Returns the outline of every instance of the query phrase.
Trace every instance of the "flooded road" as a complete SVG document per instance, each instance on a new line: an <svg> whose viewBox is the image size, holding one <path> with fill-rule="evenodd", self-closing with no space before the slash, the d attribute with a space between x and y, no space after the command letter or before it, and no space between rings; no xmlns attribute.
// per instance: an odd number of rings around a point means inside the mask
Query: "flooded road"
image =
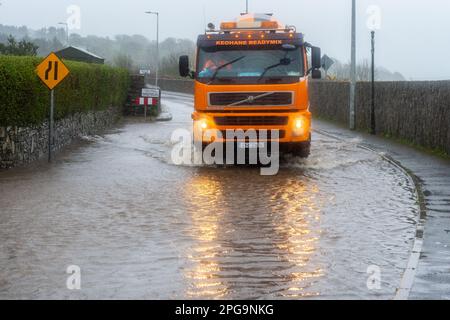
<svg viewBox="0 0 450 320"><path fill-rule="evenodd" d="M374 153L359 148L356 141L340 141L314 133L312 156L306 160L292 158L284 160L277 176L261 176L258 168L247 167L179 166L172 164L170 138L173 130L191 127L192 99L188 96L166 94L164 98L174 117L172 122L147 124L129 119L118 129L102 136L85 137L82 142L59 154L52 166L43 163L0 173L0 298L101 299L195 299L199 298L230 299L295 299L304 298L327 299L388 299L393 298L407 264L414 237L418 210L413 186L403 172ZM81 268L81 290L68 290L66 268L72 264ZM381 273L379 290L367 285L370 275L366 271L375 269Z"/></svg>

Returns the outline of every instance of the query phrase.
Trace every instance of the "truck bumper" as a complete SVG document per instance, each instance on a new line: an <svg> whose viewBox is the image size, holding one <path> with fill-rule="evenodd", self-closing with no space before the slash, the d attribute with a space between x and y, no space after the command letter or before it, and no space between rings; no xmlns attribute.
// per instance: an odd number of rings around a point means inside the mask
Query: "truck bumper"
<svg viewBox="0 0 450 320"><path fill-rule="evenodd" d="M311 115L310 111L290 112L258 113L219 113L197 112L192 113L192 118L194 122L194 141L204 144L215 142L266 142L277 141L284 146L288 146L293 143L297 144L310 141L311 133Z"/></svg>

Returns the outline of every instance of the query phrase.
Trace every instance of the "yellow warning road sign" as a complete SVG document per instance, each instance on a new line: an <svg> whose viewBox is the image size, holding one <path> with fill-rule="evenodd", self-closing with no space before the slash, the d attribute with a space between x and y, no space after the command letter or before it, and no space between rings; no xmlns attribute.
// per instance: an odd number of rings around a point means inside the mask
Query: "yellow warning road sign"
<svg viewBox="0 0 450 320"><path fill-rule="evenodd" d="M70 72L68 68L64 64L53 52L46 58L45 58L43 62L37 66L36 72L39 77L50 90L53 90L59 83L65 79Z"/></svg>

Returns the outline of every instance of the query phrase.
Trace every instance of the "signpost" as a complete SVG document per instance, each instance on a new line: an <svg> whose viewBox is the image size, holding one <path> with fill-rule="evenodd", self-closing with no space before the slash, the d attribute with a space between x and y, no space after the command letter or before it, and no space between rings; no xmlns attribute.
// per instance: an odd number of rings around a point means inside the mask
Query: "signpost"
<svg viewBox="0 0 450 320"><path fill-rule="evenodd" d="M54 53L52 53L44 59L42 63L37 66L36 71L37 75L42 81L50 90L50 98L51 102L50 104L49 127L49 142L48 140L49 150L48 161L51 162L52 160L52 149L54 142L54 88L60 84L68 75L70 72L68 68L64 64Z"/></svg>
<svg viewBox="0 0 450 320"><path fill-rule="evenodd" d="M141 94L141 96L143 99L148 98L152 98L152 103L153 105L154 98L160 99L160 92L159 88L143 88ZM147 118L148 101L145 105L144 113L144 117ZM146 100L149 101L149 99Z"/></svg>
<svg viewBox="0 0 450 320"><path fill-rule="evenodd" d="M322 59L322 66L325 71L325 79L327 79L328 71L334 63L335 63L333 59L332 59L326 55L324 55Z"/></svg>
<svg viewBox="0 0 450 320"><path fill-rule="evenodd" d="M151 70L145 69L141 69L139 72L140 75L149 75L151 74Z"/></svg>
<svg viewBox="0 0 450 320"><path fill-rule="evenodd" d="M152 98L159 98L160 92L160 90L155 88L144 88L143 87L141 96L143 97Z"/></svg>

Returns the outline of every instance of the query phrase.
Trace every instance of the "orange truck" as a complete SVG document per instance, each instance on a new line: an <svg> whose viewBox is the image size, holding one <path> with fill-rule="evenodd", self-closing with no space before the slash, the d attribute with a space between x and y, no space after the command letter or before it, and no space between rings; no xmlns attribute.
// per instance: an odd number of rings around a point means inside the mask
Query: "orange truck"
<svg viewBox="0 0 450 320"><path fill-rule="evenodd" d="M272 14L244 14L234 21L222 23L217 31L213 24L209 24L206 32L198 37L195 71L190 70L189 56L181 56L179 62L180 76L195 79L194 112L192 116L195 128L202 130L216 130L223 133L229 130L242 130L269 131L269 134L258 135L256 141L242 140L239 148L263 148L265 144L273 141L270 132L277 131L276 139L279 143L280 151L289 153L305 158L309 156L311 144L311 118L308 85L309 78L317 79L321 77L321 50L304 41L303 33L297 33L295 26L285 26L273 18ZM194 140L205 146L212 142L202 134L194 134ZM227 142L227 136L223 134L218 142Z"/></svg>

